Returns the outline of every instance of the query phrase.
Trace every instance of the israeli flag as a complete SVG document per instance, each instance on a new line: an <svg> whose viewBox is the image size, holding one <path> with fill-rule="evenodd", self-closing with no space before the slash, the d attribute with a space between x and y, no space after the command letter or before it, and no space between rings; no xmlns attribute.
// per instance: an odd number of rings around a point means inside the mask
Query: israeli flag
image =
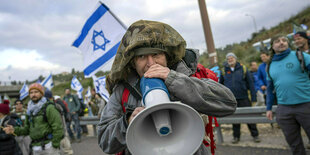
<svg viewBox="0 0 310 155"><path fill-rule="evenodd" d="M74 76L71 82L71 88L76 91L77 91L77 96L78 94L79 99L84 98L82 96L83 88L81 84L77 78L75 77L77 76Z"/></svg>
<svg viewBox="0 0 310 155"><path fill-rule="evenodd" d="M109 94L105 87L106 85L105 80L106 82L106 77L104 76L98 78L95 76L93 76L94 85L95 87L96 93L99 93L102 98L108 102L109 98Z"/></svg>
<svg viewBox="0 0 310 155"><path fill-rule="evenodd" d="M27 85L26 86L26 81L19 92L20 94L20 100L22 100L28 96L29 95L28 91L29 89Z"/></svg>
<svg viewBox="0 0 310 155"><path fill-rule="evenodd" d="M44 87L45 87L50 90L53 88L54 84L53 83L52 74L51 74L46 78L45 78L43 82L40 84Z"/></svg>
<svg viewBox="0 0 310 155"><path fill-rule="evenodd" d="M89 85L86 93L85 96L85 97L90 98L91 98L91 90Z"/></svg>
<svg viewBox="0 0 310 155"><path fill-rule="evenodd" d="M84 63L84 73L85 77L90 77L96 73L100 69L107 71L111 69L113 61L120 43L121 38L125 33L127 28L123 25L119 19L110 11L108 7L101 2L98 2L96 9L88 19L83 27L81 32L77 39L74 41L73 45L81 50L83 55Z"/></svg>

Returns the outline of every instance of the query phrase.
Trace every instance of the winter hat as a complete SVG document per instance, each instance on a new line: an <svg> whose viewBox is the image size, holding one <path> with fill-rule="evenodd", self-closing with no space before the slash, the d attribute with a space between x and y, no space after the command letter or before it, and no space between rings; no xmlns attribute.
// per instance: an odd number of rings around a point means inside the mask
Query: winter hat
<svg viewBox="0 0 310 155"><path fill-rule="evenodd" d="M48 89L45 90L45 95L44 96L48 99L53 98L52 92Z"/></svg>
<svg viewBox="0 0 310 155"><path fill-rule="evenodd" d="M5 114L3 115L7 115L9 113L10 109L8 105L9 104L0 104L0 113Z"/></svg>
<svg viewBox="0 0 310 155"><path fill-rule="evenodd" d="M28 90L29 94L32 89L36 89L41 92L42 95L44 95L44 88L41 84L37 83L34 83L30 85L29 88L29 92Z"/></svg>
<svg viewBox="0 0 310 155"><path fill-rule="evenodd" d="M309 39L306 33L302 31L297 32L295 35L294 33L294 38L297 37L302 37L308 40L309 40Z"/></svg>
<svg viewBox="0 0 310 155"><path fill-rule="evenodd" d="M231 52L226 55L226 59L231 56L233 56L236 60L237 58L237 56L233 53Z"/></svg>
<svg viewBox="0 0 310 155"><path fill-rule="evenodd" d="M2 102L5 104L9 105L10 103L10 101L6 99Z"/></svg>

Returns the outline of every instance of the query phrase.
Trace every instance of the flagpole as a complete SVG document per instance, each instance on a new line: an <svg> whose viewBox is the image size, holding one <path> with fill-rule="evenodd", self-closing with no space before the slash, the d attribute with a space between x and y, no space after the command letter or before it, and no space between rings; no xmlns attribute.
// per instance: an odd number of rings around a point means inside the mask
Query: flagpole
<svg viewBox="0 0 310 155"><path fill-rule="evenodd" d="M101 4L102 5L108 9L108 10L111 14L121 25L125 30L127 30L127 26L113 13L103 2L99 1Z"/></svg>

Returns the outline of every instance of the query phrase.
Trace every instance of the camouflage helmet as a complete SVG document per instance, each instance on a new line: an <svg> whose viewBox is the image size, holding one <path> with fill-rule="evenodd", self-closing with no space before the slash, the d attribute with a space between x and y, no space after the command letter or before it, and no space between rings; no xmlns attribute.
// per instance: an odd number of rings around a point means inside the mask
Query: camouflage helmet
<svg viewBox="0 0 310 155"><path fill-rule="evenodd" d="M170 26L164 23L154 21L140 20L131 25L127 30L122 39L113 63L111 71L106 80L108 90L111 91L115 84L116 83L122 80L126 80L126 75L132 70L130 62L135 56L136 49L143 48L152 48L159 49L165 52L169 58L167 63L169 68L183 58L185 54L186 42L178 32Z"/></svg>

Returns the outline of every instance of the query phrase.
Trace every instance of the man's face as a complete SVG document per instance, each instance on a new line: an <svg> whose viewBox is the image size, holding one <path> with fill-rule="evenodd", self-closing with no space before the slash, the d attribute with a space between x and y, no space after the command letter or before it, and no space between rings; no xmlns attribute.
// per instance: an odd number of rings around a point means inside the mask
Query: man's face
<svg viewBox="0 0 310 155"><path fill-rule="evenodd" d="M167 61L166 57L164 53L160 53L158 54L152 54L136 56L134 59L134 62L135 68L140 77L142 77L144 74L152 65L157 64L161 65L162 66L167 67Z"/></svg>
<svg viewBox="0 0 310 155"><path fill-rule="evenodd" d="M69 95L71 93L70 89L66 89L65 92L66 95Z"/></svg>
<svg viewBox="0 0 310 155"><path fill-rule="evenodd" d="M301 48L305 46L307 43L307 39L304 38L300 36L294 36L294 41L295 45L297 48Z"/></svg>
<svg viewBox="0 0 310 155"><path fill-rule="evenodd" d="M265 54L261 54L260 56L261 60L265 63L269 61L270 58L271 57Z"/></svg>
<svg viewBox="0 0 310 155"><path fill-rule="evenodd" d="M43 96L40 91L36 89L32 89L31 91L30 89L29 95L31 100L35 103L37 103L42 97Z"/></svg>
<svg viewBox="0 0 310 155"><path fill-rule="evenodd" d="M251 71L256 72L258 68L257 65L257 63L255 62L251 62L251 66L250 67Z"/></svg>
<svg viewBox="0 0 310 155"><path fill-rule="evenodd" d="M22 105L20 101L17 101L15 107L17 111L21 111L23 108L23 103Z"/></svg>
<svg viewBox="0 0 310 155"><path fill-rule="evenodd" d="M236 58L232 56L229 56L227 59L227 61L230 66L234 66L236 63Z"/></svg>
<svg viewBox="0 0 310 155"><path fill-rule="evenodd" d="M286 37L279 37L279 38L273 41L273 45L272 46L273 50L277 53L280 53L286 50L287 48L288 50L288 41Z"/></svg>

